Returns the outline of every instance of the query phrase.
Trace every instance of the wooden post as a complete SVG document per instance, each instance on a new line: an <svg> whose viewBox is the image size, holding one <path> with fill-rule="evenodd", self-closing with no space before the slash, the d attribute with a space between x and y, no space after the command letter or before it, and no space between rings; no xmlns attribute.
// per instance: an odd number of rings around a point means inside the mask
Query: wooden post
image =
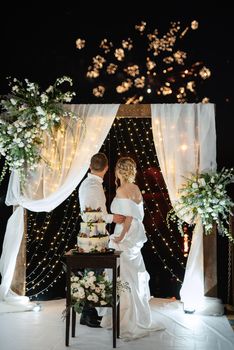
<svg viewBox="0 0 234 350"><path fill-rule="evenodd" d="M234 306L234 244L232 243L228 243L232 246L230 247L231 251L230 253L231 255L230 259L231 257L230 276L230 296L230 300L227 301L233 306ZM230 229L233 239L234 237L234 216L232 215L230 215Z"/></svg>
<svg viewBox="0 0 234 350"><path fill-rule="evenodd" d="M217 230L215 225L214 225L212 234L207 235L203 234L203 243L204 265L204 292L205 296L212 297L217 297Z"/></svg>

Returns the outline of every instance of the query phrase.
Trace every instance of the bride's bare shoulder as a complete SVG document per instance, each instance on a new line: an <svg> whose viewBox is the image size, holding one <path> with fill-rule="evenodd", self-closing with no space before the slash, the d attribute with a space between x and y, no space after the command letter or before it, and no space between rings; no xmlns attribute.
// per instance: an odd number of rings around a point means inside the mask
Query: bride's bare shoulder
<svg viewBox="0 0 234 350"><path fill-rule="evenodd" d="M121 186L117 188L116 193L117 197L122 198L127 198L127 194L125 188Z"/></svg>
<svg viewBox="0 0 234 350"><path fill-rule="evenodd" d="M128 184L124 184L124 186L121 186L117 189L116 194L118 198L124 198L131 199L137 203L141 201L142 199L141 191L137 185L130 183L126 183Z"/></svg>

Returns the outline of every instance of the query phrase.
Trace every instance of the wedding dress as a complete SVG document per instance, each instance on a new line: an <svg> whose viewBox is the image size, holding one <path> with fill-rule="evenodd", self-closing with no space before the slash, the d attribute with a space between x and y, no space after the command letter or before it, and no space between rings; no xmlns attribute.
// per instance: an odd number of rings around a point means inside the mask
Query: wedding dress
<svg viewBox="0 0 234 350"><path fill-rule="evenodd" d="M126 340L139 338L147 335L152 331L161 330L166 328L161 325L153 323L149 302L150 297L149 282L149 275L146 270L143 258L141 252L143 245L147 240L143 223L142 222L144 215L143 202L137 203L130 199L120 198L115 197L111 205L111 212L133 217L131 225L123 240L117 244L111 239L108 246L122 252L120 256L120 277L122 282L128 282L131 292L125 291L120 294L120 337ZM101 326L105 328L111 328L112 320L110 311L105 308L106 312L101 321ZM111 237L113 238L121 233L122 229L122 224L116 224L114 233Z"/></svg>

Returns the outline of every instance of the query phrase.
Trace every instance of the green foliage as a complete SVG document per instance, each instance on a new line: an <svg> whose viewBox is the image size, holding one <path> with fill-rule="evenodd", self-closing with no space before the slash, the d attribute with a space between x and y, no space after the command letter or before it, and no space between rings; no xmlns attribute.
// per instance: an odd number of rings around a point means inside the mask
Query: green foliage
<svg viewBox="0 0 234 350"><path fill-rule="evenodd" d="M182 225L184 221L183 219L186 215L190 217L190 222L194 224L197 217L200 216L205 230L205 234L209 234L212 233L213 223L217 224L217 228L220 234L227 236L230 241L234 243L234 239L229 231L229 216L233 215L232 210L234 203L227 193L226 186L234 181L234 168L228 169L223 168L220 172L210 173L193 174L188 178L179 191L180 197L173 209L170 210L167 217L168 226L170 226L170 221L177 222L180 231L183 235Z"/></svg>
<svg viewBox="0 0 234 350"><path fill-rule="evenodd" d="M59 128L61 124L61 117L68 117L77 118L72 113L64 111L63 104L71 101L75 93L68 91L63 93L60 89L60 85L66 82L71 86L73 85L71 78L65 76L56 80L54 85L50 85L45 92L40 92L38 84L29 82L26 78L22 83L15 78L8 81L11 88L11 94L1 97L0 106L1 106L0 125L0 155L5 157L5 166L0 177L0 184L5 175L7 168L11 171L16 170L19 174L22 181L27 170L34 170L41 159L41 148L43 145L43 133L47 132L52 135L53 128Z"/></svg>

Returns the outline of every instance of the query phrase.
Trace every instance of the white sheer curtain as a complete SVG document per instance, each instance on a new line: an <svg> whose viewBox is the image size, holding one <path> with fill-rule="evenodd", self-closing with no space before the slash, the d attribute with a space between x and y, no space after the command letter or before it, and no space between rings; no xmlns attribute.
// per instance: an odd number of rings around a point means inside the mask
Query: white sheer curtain
<svg viewBox="0 0 234 350"><path fill-rule="evenodd" d="M43 161L37 169L37 170L27 176L26 184L22 193L20 193L19 179L16 173L12 173L9 182L6 203L8 205L18 206L8 221L3 246L2 255L0 261L0 270L2 277L2 281L0 287L0 300L10 301L11 302L20 298L11 292L10 287L14 272L16 260L24 230L23 208L36 212L47 211L51 211L64 201L73 191L78 185L88 170L91 156L99 151L110 129L116 115L119 106L118 104L106 105L82 105L67 105L66 108L73 111L78 116L84 119L85 129L80 121L71 120L67 126L64 120L62 130L55 131L52 139L48 137L45 140L45 146L43 150L43 157L50 163L48 167Z"/></svg>
<svg viewBox="0 0 234 350"><path fill-rule="evenodd" d="M179 197L178 190L184 181L184 176L188 176L191 172L200 172L216 169L216 141L215 118L214 104L151 104L153 138L160 166L165 182L167 186L170 199L173 206ZM192 242L187 262L183 284L180 293L181 299L186 305L197 306L204 302L204 282L203 259L203 228L199 217L193 233ZM189 217L182 218L189 223Z"/></svg>

